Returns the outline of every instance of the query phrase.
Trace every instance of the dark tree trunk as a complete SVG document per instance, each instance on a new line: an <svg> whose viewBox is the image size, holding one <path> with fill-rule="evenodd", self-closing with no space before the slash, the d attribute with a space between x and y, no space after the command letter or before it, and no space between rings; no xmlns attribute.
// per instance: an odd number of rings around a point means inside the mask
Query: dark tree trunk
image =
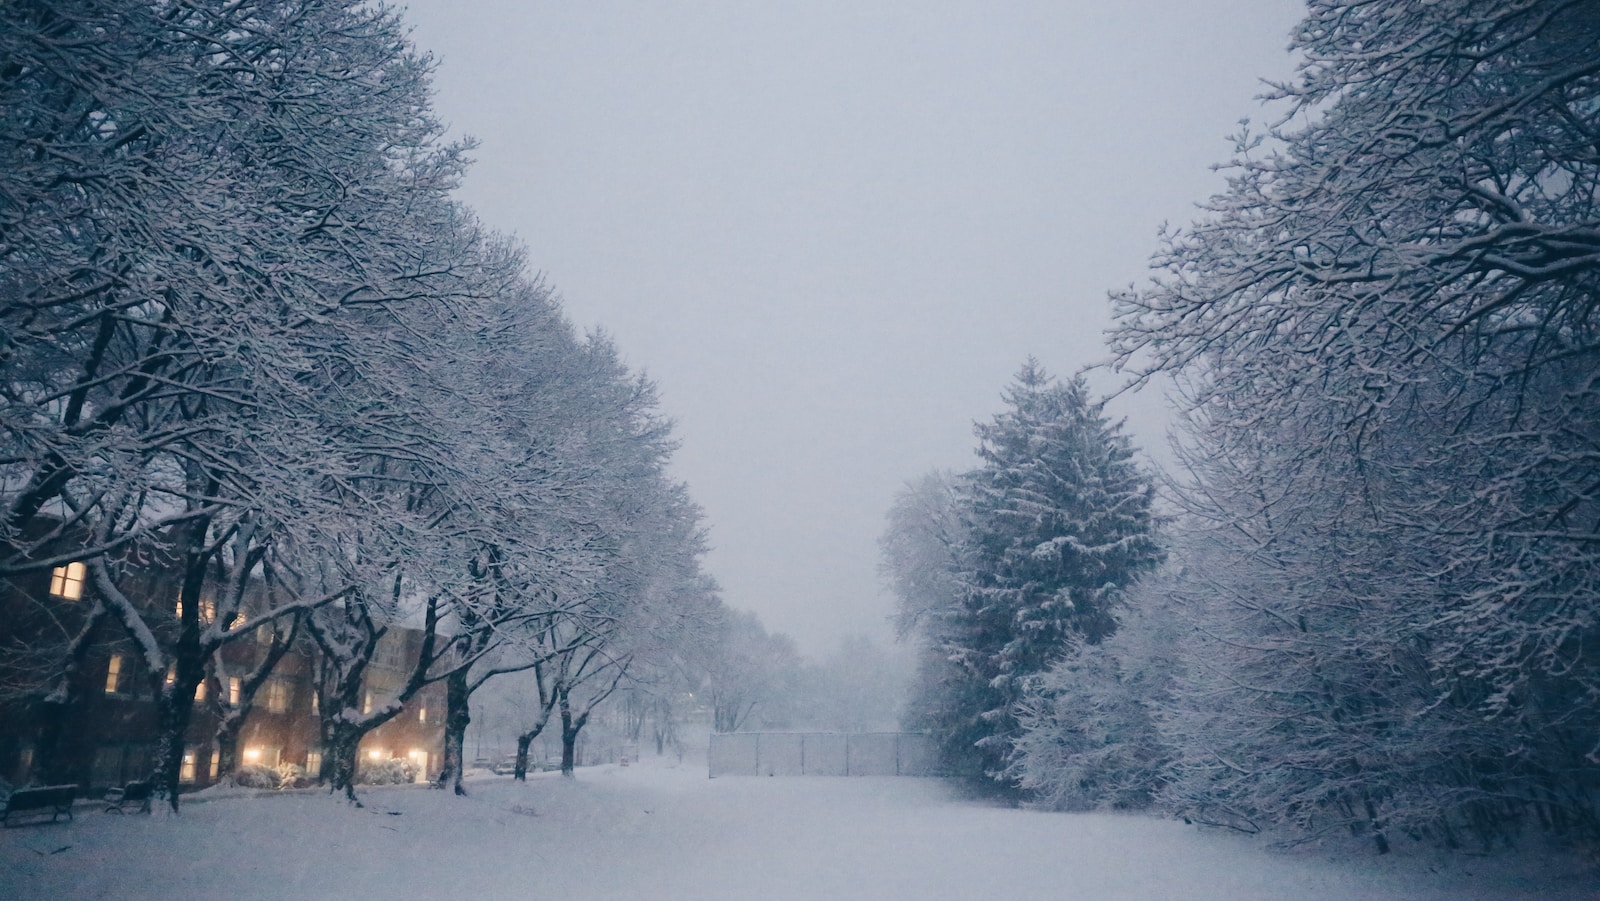
<svg viewBox="0 0 1600 901"><path fill-rule="evenodd" d="M525 733L517 737L517 745L513 776L516 781L525 781L528 765L528 753L531 742L534 737L534 733Z"/></svg>
<svg viewBox="0 0 1600 901"><path fill-rule="evenodd" d="M158 741L153 784L166 795L171 810L177 812L186 737L193 710L193 697L198 681L198 665L191 660L187 668L180 658L177 678L173 684L162 688L160 678L152 678L152 689L158 697Z"/></svg>
<svg viewBox="0 0 1600 901"><path fill-rule="evenodd" d="M362 807L356 796L354 790L359 751L359 743L364 733L357 727L339 720L334 720L328 732L329 740L324 752L323 770L327 776L331 792L343 791L348 801Z"/></svg>
<svg viewBox="0 0 1600 901"><path fill-rule="evenodd" d="M219 780L232 775L236 772L238 757L237 753L239 732L243 721L239 720L224 720L220 726L215 737L218 759L217 771Z"/></svg>
<svg viewBox="0 0 1600 901"><path fill-rule="evenodd" d="M439 788L450 787L456 795L466 795L462 782L465 735L470 722L470 690L467 673L463 669L452 673L446 679L446 703L444 756L442 768L436 784Z"/></svg>
<svg viewBox="0 0 1600 901"><path fill-rule="evenodd" d="M571 709L566 689L559 689L559 708L562 731L562 747L561 774L566 777L573 777L575 772L575 744L582 725L576 725Z"/></svg>
<svg viewBox="0 0 1600 901"><path fill-rule="evenodd" d="M1390 847L1382 824L1378 817L1374 804L1370 799L1364 799L1365 811L1368 817L1370 826L1373 830L1376 849L1379 856L1389 853Z"/></svg>
<svg viewBox="0 0 1600 901"><path fill-rule="evenodd" d="M154 783L166 796L171 809L176 812L179 806L178 796L185 744L197 686L204 677L204 666L209 652L201 643L201 622L202 595L209 556L204 547L210 518L202 516L187 525L183 577L179 598L183 606L178 639L172 653L173 683L164 685L166 673L150 672L152 691L159 700L157 760Z"/></svg>

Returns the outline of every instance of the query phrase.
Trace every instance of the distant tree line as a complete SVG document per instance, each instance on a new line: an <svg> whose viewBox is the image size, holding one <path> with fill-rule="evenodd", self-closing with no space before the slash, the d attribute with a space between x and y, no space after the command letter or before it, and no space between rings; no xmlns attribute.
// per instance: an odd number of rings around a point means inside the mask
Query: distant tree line
<svg viewBox="0 0 1600 901"><path fill-rule="evenodd" d="M995 425L981 428L983 466L968 475L930 477L902 493L885 539L885 565L926 653L923 716L948 742L952 760L1042 802L1071 808L1156 806L1198 821L1301 838L1358 833L1385 850L1396 836L1487 847L1533 828L1591 844L1600 838L1600 200L1600 8L1572 0L1313 1L1293 35L1299 74L1271 91L1283 114L1266 132L1240 135L1227 186L1196 225L1167 235L1149 286L1116 294L1112 348L1119 371L1177 386L1176 471L1163 478L1165 566L1155 569L1148 521L1127 532L1124 565L1103 580L1100 558L1063 559L1059 575L1034 572L1084 541L1067 526L1143 505L1136 475L1120 495L1101 479L1094 508L1052 502L1029 520L1024 504L994 505L1003 467L1001 423L1020 419L1027 369ZM1023 459L1058 472L1052 452L1089 472L1105 441L1059 453L1040 424ZM1021 599L1031 585L1039 597L1069 598L1071 615L1040 621L1046 605ZM1084 603L1070 592L1103 583Z"/></svg>
<svg viewBox="0 0 1600 901"><path fill-rule="evenodd" d="M699 569L704 546L699 510L665 469L674 445L650 383L629 371L604 335L575 335L551 290L529 274L520 248L485 229L450 196L466 168L470 144L447 141L430 108L429 60L412 49L394 11L357 0L257 0L181 3L128 0L21 0L0 5L0 580L82 562L94 605L79 629L42 644L4 643L5 690L47 710L76 704L74 670L100 630L121 630L138 648L137 673L159 699L161 742L154 776L176 806L184 734L199 686L224 646L269 629L279 643L310 639L318 650L324 781L349 791L358 742L426 683L447 683L445 784L459 784L471 693L496 675L533 670L570 742L596 704L622 685L649 686L672 643L723 616L715 585ZM423 629L423 653L396 695L368 708L358 699L379 638L397 624ZM150 560L176 574L180 628L168 629L174 599L143 596Z"/></svg>

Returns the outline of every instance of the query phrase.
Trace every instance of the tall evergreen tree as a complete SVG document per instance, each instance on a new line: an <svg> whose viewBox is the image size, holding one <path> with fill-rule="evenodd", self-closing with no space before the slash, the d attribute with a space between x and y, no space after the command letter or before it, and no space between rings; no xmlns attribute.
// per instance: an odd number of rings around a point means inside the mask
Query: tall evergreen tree
<svg viewBox="0 0 1600 901"><path fill-rule="evenodd" d="M976 429L982 466L965 476L959 501L964 547L950 556L959 587L953 603L929 618L930 638L948 664L936 680L924 680L924 720L941 738L949 765L959 771L984 773L1002 781L1017 730L1016 707L1029 683L1077 645L1098 643L1116 630L1114 610L1125 587L1161 561L1151 506L1152 483L1133 461L1133 447L1118 425L1109 421L1081 378L1058 383L1030 358L1004 395L1008 409Z"/></svg>

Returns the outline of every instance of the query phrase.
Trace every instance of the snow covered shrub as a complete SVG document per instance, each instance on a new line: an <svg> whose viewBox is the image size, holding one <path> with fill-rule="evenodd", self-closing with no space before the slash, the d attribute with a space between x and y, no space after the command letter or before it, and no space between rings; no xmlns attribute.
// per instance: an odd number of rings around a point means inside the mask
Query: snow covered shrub
<svg viewBox="0 0 1600 901"><path fill-rule="evenodd" d="M362 767L357 780L360 784L377 785L414 783L419 772L417 765L409 759L401 758L393 758L366 764Z"/></svg>
<svg viewBox="0 0 1600 901"><path fill-rule="evenodd" d="M1168 754L1156 725L1156 706L1167 696L1172 670L1170 620L1163 615L1127 614L1122 630L1102 644L1080 647L1032 682L1019 708L1020 733L1013 746L1013 762L1007 773L1042 806L1071 810L1144 808L1155 802ZM1135 605L1151 593L1136 589Z"/></svg>
<svg viewBox="0 0 1600 901"><path fill-rule="evenodd" d="M287 789L304 787L315 781L315 775L308 776L303 768L295 764L285 762L279 764L276 771L279 779L278 788Z"/></svg>
<svg viewBox="0 0 1600 901"><path fill-rule="evenodd" d="M233 781L239 787L259 789L270 789L275 790L279 788L281 780L277 769L263 764L247 764L238 768L233 775Z"/></svg>

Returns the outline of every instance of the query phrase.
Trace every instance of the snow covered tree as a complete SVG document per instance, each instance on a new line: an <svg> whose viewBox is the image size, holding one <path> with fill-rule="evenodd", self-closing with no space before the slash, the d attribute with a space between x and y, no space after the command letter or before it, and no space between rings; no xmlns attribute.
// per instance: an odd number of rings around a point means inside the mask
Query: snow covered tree
<svg viewBox="0 0 1600 901"><path fill-rule="evenodd" d="M1131 443L1090 398L1082 378L1059 384L1030 359L1004 394L1009 409L976 428L982 465L962 478L959 500L961 547L947 555L957 589L951 605L930 611L926 637L941 657L940 672L925 680L921 716L942 742L949 766L959 771L984 774L1003 784L1017 730L1016 710L1030 683L1075 646L1099 643L1117 629L1114 611L1128 586L1159 563L1163 553L1155 541L1151 481L1134 462Z"/></svg>
<svg viewBox="0 0 1600 901"><path fill-rule="evenodd" d="M1402 2L1315 0L1294 38L1304 59L1296 79L1274 91L1286 114L1265 140L1243 137L1227 191L1209 203L1210 218L1168 238L1154 285L1119 295L1114 347L1129 372L1176 374L1184 393L1192 477L1182 494L1213 540L1210 590L1194 585L1194 612L1214 632L1215 693L1194 695L1170 722L1197 756L1178 761L1186 800L1310 831L1378 819L1451 840L1464 829L1488 842L1530 819L1595 834L1600 666L1595 523L1600 520L1600 392L1593 376L1600 353L1600 193L1600 19L1592 3L1561 0ZM1268 747L1264 726L1281 732Z"/></svg>
<svg viewBox="0 0 1600 901"><path fill-rule="evenodd" d="M1172 750L1159 724L1177 687L1188 681L1192 664L1186 653L1192 625L1173 592L1188 572L1172 562L1132 586L1116 633L1097 645L1081 645L1032 683L1019 707L1020 732L1015 744L1011 774L1033 802L1060 809L1141 809L1163 802Z"/></svg>
<svg viewBox="0 0 1600 901"><path fill-rule="evenodd" d="M727 610L718 627L708 668L706 690L713 709L713 729L717 732L736 732L757 725L788 725L801 665L799 653L792 639L783 633L768 633L756 615L745 611Z"/></svg>
<svg viewBox="0 0 1600 901"><path fill-rule="evenodd" d="M341 477L345 451L399 438L402 407L375 402L406 347L389 339L396 309L460 292L456 213L446 197L461 170L460 148L442 144L427 110L426 61L411 52L393 14L357 3L277 2L169 7L119 0L65 4L22 3L5 6L0 145L5 175L0 223L3 424L5 505L0 573L37 571L65 554L85 562L99 598L140 648L143 674L162 697L161 782L176 787L184 725L210 649L250 633L256 622L219 612L211 623L197 619L211 570L221 565L221 581L256 578L270 544L337 506L325 486ZM171 636L172 597L146 597L134 558L149 551L178 568L184 616ZM269 613L288 617L316 601L303 597Z"/></svg>

